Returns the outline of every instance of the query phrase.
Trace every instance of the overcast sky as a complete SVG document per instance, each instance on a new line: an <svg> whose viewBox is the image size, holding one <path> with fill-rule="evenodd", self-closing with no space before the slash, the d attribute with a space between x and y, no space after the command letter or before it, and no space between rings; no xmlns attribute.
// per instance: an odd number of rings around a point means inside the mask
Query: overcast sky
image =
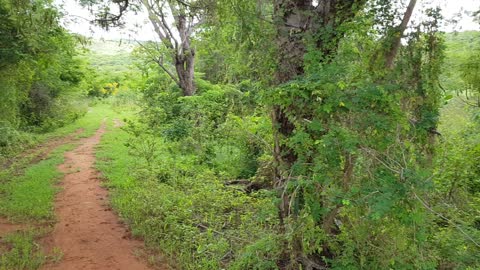
<svg viewBox="0 0 480 270"><path fill-rule="evenodd" d="M115 28L107 32L89 23L93 18L90 12L86 9L78 5L75 0L55 0L55 3L62 8L65 14L63 21L66 28L73 32L81 34L89 37L109 39L125 39L148 40L155 40L155 35L153 29L148 20L147 15L143 12L136 14L128 12L126 16L126 26L122 29ZM472 17L465 14L465 11L475 11L480 9L480 0L420 0L418 7L422 5L438 5L442 8L444 17L447 19L458 18L457 14L463 14L457 25L448 24L444 26L443 30L450 32L454 30L458 31L471 30L480 30L480 24L472 21Z"/></svg>

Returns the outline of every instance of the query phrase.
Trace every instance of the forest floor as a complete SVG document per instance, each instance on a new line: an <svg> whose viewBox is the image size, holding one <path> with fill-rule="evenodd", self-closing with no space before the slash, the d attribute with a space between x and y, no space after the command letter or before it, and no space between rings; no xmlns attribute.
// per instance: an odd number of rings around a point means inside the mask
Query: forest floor
<svg viewBox="0 0 480 270"><path fill-rule="evenodd" d="M108 190L103 186L101 174L96 168L96 148L107 129L107 124L114 129L120 127L122 122L111 115L111 111L106 112L110 117L106 118L105 110L101 107L96 113L84 117L88 125L69 134L50 139L10 160L8 164L0 164L6 172L0 180L6 182L3 192L7 194L6 198L0 199L0 270L13 269L60 269L64 270L75 269L127 269L136 270L151 269L144 259L143 242L132 237L130 231L116 215L110 206ZM81 126L83 121L79 121L75 126Z"/></svg>

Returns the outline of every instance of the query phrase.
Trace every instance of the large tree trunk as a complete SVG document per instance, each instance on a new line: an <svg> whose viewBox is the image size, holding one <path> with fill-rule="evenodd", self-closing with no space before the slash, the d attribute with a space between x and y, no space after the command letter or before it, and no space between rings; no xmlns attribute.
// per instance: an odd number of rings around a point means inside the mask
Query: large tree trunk
<svg viewBox="0 0 480 270"><path fill-rule="evenodd" d="M275 23L277 31L276 40L278 65L276 75L276 80L278 84L285 83L299 76L304 74L304 64L303 59L306 52L306 46L305 41L307 37L317 36L315 42L316 49L320 50L323 54L323 58L317 60L325 62L329 61L336 52L342 35L337 28L343 23L353 18L358 10L362 8L367 0L319 0L315 7L312 0L276 0L274 10L275 16ZM277 167L282 168L287 171L296 160L295 154L287 147L281 143L283 137L290 137L294 129L293 125L288 119L284 111L280 107L275 107L272 116L273 121L279 136L276 137L275 158L277 161Z"/></svg>
<svg viewBox="0 0 480 270"><path fill-rule="evenodd" d="M305 45L303 38L310 26L309 24L309 20L312 10L312 0L277 0L275 4L275 22L277 30L276 43L278 50L278 68L276 74L277 83L284 83L304 73L303 64L303 57L306 51Z"/></svg>
<svg viewBox="0 0 480 270"><path fill-rule="evenodd" d="M311 1L307 0L285 1L280 0L275 2L275 14L277 31L276 42L278 53L278 68L276 74L276 80L278 84L285 83L304 73L303 61L303 57L306 51L306 45L303 41L303 36L308 28L301 26L307 26L308 12L311 8ZM298 158L293 151L283 143L284 139L290 137L294 130L294 126L289 120L284 110L278 106L274 106L272 113L272 121L274 125L274 149L275 173L274 186L278 190L280 199L278 210L281 231L282 235L286 232L285 225L286 220L289 216L290 210L290 195L285 189L288 182L289 170ZM295 263L295 258L302 257L301 252L302 251L301 242L296 239L293 244L292 250L288 249L289 244L284 242L281 258L280 267L291 266Z"/></svg>
<svg viewBox="0 0 480 270"><path fill-rule="evenodd" d="M304 74L304 56L307 51L307 45L304 41L317 36L314 46L323 53L323 58L317 61L329 61L335 54L342 36L337 27L344 22L352 19L358 10L362 8L367 0L319 0L316 7L312 0L276 0L274 8L277 33L276 38L276 43L278 55L278 65L276 75L277 84L285 83ZM297 159L295 153L284 143L285 139L291 137L295 128L287 116L288 108L283 109L278 106L274 106L272 114L272 120L275 130L274 145L274 157L276 164L276 175L273 183L279 191L279 196L281 200L279 204L279 217L281 225L281 230L285 230L284 226L287 219L292 217L290 206L290 195L285 188L289 180L291 168ZM301 239L294 239L291 251L284 250L283 259L287 261L292 258L303 263L307 259L303 255ZM296 262L289 261L290 266Z"/></svg>
<svg viewBox="0 0 480 270"><path fill-rule="evenodd" d="M188 28L187 22L185 14L180 14L175 17L176 25L179 33L180 39L180 46L179 46L175 61L175 65L179 79L179 84L182 89L184 96L191 96L195 93L196 89L194 83L194 73L195 53L195 49L191 47L190 42L190 36L191 34Z"/></svg>
<svg viewBox="0 0 480 270"><path fill-rule="evenodd" d="M194 50L192 49L188 55L177 55L175 58L175 67L177 72L178 78L178 84L182 91L184 96L191 96L195 94L196 88L194 82Z"/></svg>

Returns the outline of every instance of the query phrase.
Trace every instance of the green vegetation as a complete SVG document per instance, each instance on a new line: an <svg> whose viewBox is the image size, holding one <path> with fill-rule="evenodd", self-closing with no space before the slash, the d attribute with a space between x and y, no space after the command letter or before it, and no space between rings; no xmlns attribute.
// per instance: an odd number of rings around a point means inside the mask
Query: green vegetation
<svg viewBox="0 0 480 270"><path fill-rule="evenodd" d="M0 42L0 84L2 88L0 92L0 109L2 113L0 117L0 156L3 157L16 152L24 146L29 145L32 140L29 132L46 132L62 126L75 120L85 113L86 107L77 94L78 89L83 87L83 73L81 64L76 56L76 46L78 38L70 34L60 26L58 12L50 1L37 1L33 2L2 0L0 4L1 35Z"/></svg>
<svg viewBox="0 0 480 270"><path fill-rule="evenodd" d="M4 194L0 201L0 215L9 217L9 219L18 222L23 221L33 221L40 222L43 220L51 220L54 218L53 207L53 200L55 192L54 181L58 179L59 173L55 167L63 162L63 153L68 149L72 149L67 145L57 149L52 153L50 158L42 161L26 169L25 174L17 178L11 179L8 182L1 186L0 193Z"/></svg>
<svg viewBox="0 0 480 270"><path fill-rule="evenodd" d="M0 83L5 89L0 100L0 130L0 154L7 165L0 175L0 218L36 224L54 220L52 210L58 166L70 144L56 148L47 159L35 163L35 150L14 160L14 155L41 142L71 134L77 137L90 137L105 118L108 128L97 150L97 165L111 194L111 205L136 236L144 238L152 264L164 257L173 268L186 269L446 269L476 269L480 267L480 54L480 32L442 33L440 9L415 6L416 1L410 0L408 10L396 1L373 0L343 1L331 9L314 1L158 1L164 5L153 5L152 1L132 2L117 0L123 14L142 6L149 12L161 42L84 41L59 26L58 13L48 0L20 5L15 1L0 0L0 32L13 34L0 37L0 56ZM0 269L37 269L46 259L36 244L40 233L36 229L7 236L0 242ZM104 26L121 24L122 17L112 15L107 7L96 19ZM414 6L424 15L416 21L409 21ZM86 5L100 6L109 1L81 0ZM170 12L176 15L170 20L163 20Z"/></svg>
<svg viewBox="0 0 480 270"><path fill-rule="evenodd" d="M42 234L34 229L30 231L25 231L9 235L2 240L6 247L12 247L7 250L0 246L1 255L0 256L0 270L21 269L26 269L31 270L38 269L43 264L46 259L41 250L40 246L36 240Z"/></svg>
<svg viewBox="0 0 480 270"><path fill-rule="evenodd" d="M142 74L140 70L135 67L135 60L132 54L135 45L126 41L92 40L87 47L87 51L82 55L85 62L90 64L87 75L87 79L90 83L86 89L88 96L99 97L107 97L113 95L127 96L132 100L132 91L136 91L140 89L142 84Z"/></svg>
<svg viewBox="0 0 480 270"><path fill-rule="evenodd" d="M76 122L59 129L51 133L43 134L43 139L49 139L63 137L81 129L81 133L76 134L76 138L71 142L66 142L53 150L47 157L40 156L40 161L35 161L35 155L31 156L27 155L17 160L7 168L3 169L0 175L0 193L2 196L0 199L0 215L14 221L21 222L29 221L33 222L50 221L54 220L53 209L53 198L56 189L54 186L60 175L56 168L59 164L63 163L63 153L73 148L72 142L79 138L92 136L98 128L103 119L112 119L115 114L110 108L109 104L98 104L97 106L90 108L89 112L83 117Z"/></svg>
<svg viewBox="0 0 480 270"><path fill-rule="evenodd" d="M274 208L272 201L273 193L265 191L249 196L235 188L225 188L224 180L243 174L237 168L217 169L207 166L193 153L189 153L188 147L178 142L167 142L164 138L140 133L134 134L139 130L138 123L129 122L129 125L122 129L109 127L109 131L104 136L97 155L98 167L105 177L110 180L106 183L113 192L112 205L132 228L134 234L142 237L150 248L169 255L172 265L179 265L186 269L217 269L225 266L225 262L246 244L262 238L262 244L275 248L278 240L271 230L276 225ZM214 149L210 159L219 162L231 162L232 155L236 155L235 160L248 158L245 150L241 148L246 142L242 141L231 145ZM273 255L266 252L263 264L274 264ZM237 269L243 269L248 263L253 254L238 263ZM177 131L170 131L169 136L178 136ZM232 122L242 120L232 118ZM221 160L227 154L229 158ZM231 123L231 128L238 123Z"/></svg>
<svg viewBox="0 0 480 270"><path fill-rule="evenodd" d="M39 162L34 151L33 155L26 155L16 160L7 167L2 167L0 174L0 216L12 222L22 224L29 224L28 229L0 236L0 269L4 270L17 269L38 269L45 261L57 259L46 256L40 246L40 239L51 231L45 224L50 224L55 221L54 208L54 197L58 189L56 185L62 174L57 170L57 166L64 161L63 155L67 151L71 150L75 144L70 144L82 137L90 137L98 128L103 119L112 119L115 114L107 104L102 103L90 108L86 115L75 122L54 131L40 136L39 141L60 138L72 134L76 134L71 142L67 141L56 148L47 156L41 157ZM82 133L73 133L81 128Z"/></svg>

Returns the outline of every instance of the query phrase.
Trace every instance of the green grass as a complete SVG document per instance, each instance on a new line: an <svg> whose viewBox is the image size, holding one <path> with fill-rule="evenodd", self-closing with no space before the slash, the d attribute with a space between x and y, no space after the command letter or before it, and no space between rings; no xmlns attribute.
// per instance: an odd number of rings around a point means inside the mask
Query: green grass
<svg viewBox="0 0 480 270"><path fill-rule="evenodd" d="M113 111L108 101L98 101L96 105L89 108L88 112L84 116L73 123L56 130L54 132L39 136L40 140L44 140L52 138L65 136L72 133L81 128L84 131L77 137L88 137L92 136L99 127L103 119L110 118L110 119L116 115L116 112Z"/></svg>
<svg viewBox="0 0 480 270"><path fill-rule="evenodd" d="M6 153L0 153L0 167L8 160L23 151L26 151L49 140L64 137L75 132L80 129L82 129L81 135L80 133L76 138L89 137L95 133L103 119L114 117L116 113L111 108L111 99L104 100L92 101L93 106L89 107L88 110L84 116L69 124L48 133L31 133L23 132L22 136L26 138L21 145L17 145L15 149L11 149ZM2 173L0 173L0 182L2 177Z"/></svg>
<svg viewBox="0 0 480 270"><path fill-rule="evenodd" d="M114 128L112 122L108 120L107 125L107 132L102 139L102 141L97 149L97 165L102 174L111 180L106 184L111 186L128 188L132 185L134 180L130 173L131 165L135 163L135 157L128 155L128 149L125 144L131 136L119 128ZM111 160L115 160L115 165L111 164ZM123 113L123 117L127 116Z"/></svg>
<svg viewBox="0 0 480 270"><path fill-rule="evenodd" d="M138 137L119 128L115 128L109 123L108 132L104 135L97 151L97 167L106 179L105 185L109 187L112 207L131 228L133 235L141 237L152 254L162 253L162 256L150 255L149 261L154 262L161 258L173 266L186 270L217 269L255 269L244 262L255 256L257 248L266 246L271 247L273 251L257 260L271 262L276 253L277 239L265 228L277 225L273 220L276 214L271 195L266 193L258 194L258 197L249 196L233 188L225 187L223 180L204 164L199 164L197 156L182 153L180 143L166 141L160 136L152 138L145 134ZM155 140L154 159L149 165L144 156L150 154L148 140ZM223 259L231 253L242 258L234 265L226 265L232 263ZM261 238L261 245L254 246L247 250L253 255L238 255L252 243ZM122 117L134 114L126 113ZM127 143L136 147L127 147Z"/></svg>
<svg viewBox="0 0 480 270"><path fill-rule="evenodd" d="M15 178L0 187L0 192L4 194L0 200L0 215L5 216L9 219L15 222L39 222L52 220L54 216L53 209L53 201L56 191L54 184L61 175L56 168L59 164L63 163L63 153L68 150L72 149L72 145L63 145L52 152L49 158L31 166L25 170L25 174Z"/></svg>
<svg viewBox="0 0 480 270"><path fill-rule="evenodd" d="M53 200L56 190L54 186L55 181L60 175L56 168L59 164L63 163L63 156L64 152L72 149L72 145L65 145L59 147L51 153L48 159L43 160L36 164L28 165L31 156L27 155L22 159L16 162L28 167L26 167L21 176L16 176L19 170L4 170L0 175L0 195L0 215L16 222L47 221L53 219ZM86 115L75 122L51 133L42 135L39 141L44 141L48 139L66 136L81 128L84 131L76 137L91 137L99 127L103 119L108 118L113 118L116 113L111 108L107 103L101 103L94 107L91 107Z"/></svg>
<svg viewBox="0 0 480 270"><path fill-rule="evenodd" d="M64 153L74 148L75 144L65 144L54 149L47 158L35 164L30 164L36 154L27 154L13 164L10 169L3 170L0 174L0 217L4 217L12 222L39 225L28 230L11 234L0 239L0 270L25 269L37 269L47 260L58 260L62 254L53 254L52 258L45 257L36 240L48 233L51 229L43 227L39 224L53 222L55 218L54 211L54 198L58 189L55 185L62 175L57 169L58 165L64 162ZM92 136L99 127L103 119L108 118L111 127L112 120L117 114L107 102L101 102L95 106L90 108L89 112L83 117L71 124L47 134L39 135L36 141L38 143L54 138L66 136L81 128L84 130L76 138Z"/></svg>
<svg viewBox="0 0 480 270"><path fill-rule="evenodd" d="M4 247L0 246L0 270L27 269L37 269L46 261L46 257L41 250L40 246L36 240L45 233L40 230L29 230L8 235L3 240Z"/></svg>

